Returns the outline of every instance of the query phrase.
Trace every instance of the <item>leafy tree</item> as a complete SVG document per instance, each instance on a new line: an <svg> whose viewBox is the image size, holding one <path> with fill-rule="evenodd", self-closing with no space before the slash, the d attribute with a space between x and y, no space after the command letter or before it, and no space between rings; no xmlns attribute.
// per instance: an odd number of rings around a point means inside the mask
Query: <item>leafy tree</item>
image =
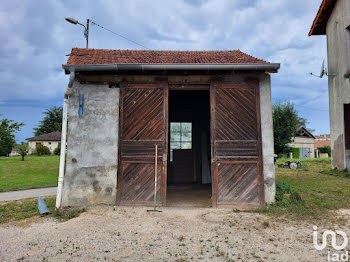
<svg viewBox="0 0 350 262"><path fill-rule="evenodd" d="M276 154L286 153L289 149L287 144L292 142L292 140L296 133L297 129L301 126L306 127L307 121L305 118L299 117L297 112L294 107L294 103L286 101L288 102L280 102L272 104L273 114L273 123L274 145L274 150Z"/></svg>
<svg viewBox="0 0 350 262"><path fill-rule="evenodd" d="M63 111L62 107L53 107L44 112L44 117L40 122L38 126L39 127L34 128L34 135L37 136L44 134L50 133L56 131L57 131L61 132L62 126L62 121Z"/></svg>
<svg viewBox="0 0 350 262"><path fill-rule="evenodd" d="M28 143L24 143L22 142L21 144L16 146L16 148L18 152L21 156L22 157L21 161L24 161L24 157L28 154L29 150L29 146Z"/></svg>
<svg viewBox="0 0 350 262"><path fill-rule="evenodd" d="M20 129L24 124L25 123L20 123L13 121L15 120L10 120L6 118L0 120L0 156L7 156L11 153L12 149L15 144L15 137L14 133L20 130Z"/></svg>

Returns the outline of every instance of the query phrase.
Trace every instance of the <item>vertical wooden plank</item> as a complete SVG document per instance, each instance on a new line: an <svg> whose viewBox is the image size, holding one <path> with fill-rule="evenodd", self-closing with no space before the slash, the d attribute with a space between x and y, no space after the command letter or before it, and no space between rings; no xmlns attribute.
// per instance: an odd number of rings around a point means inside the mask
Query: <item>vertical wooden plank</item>
<svg viewBox="0 0 350 262"><path fill-rule="evenodd" d="M169 93L168 86L168 82L163 82L164 94L164 128L165 132L163 157L162 178L161 188L161 192L162 196L161 199L163 206L166 206L167 185L167 169L168 149L168 141L169 127L169 123L168 106L169 108L168 101L169 101L168 97Z"/></svg>
<svg viewBox="0 0 350 262"><path fill-rule="evenodd" d="M117 189L116 187L117 192L116 197L117 197L116 202L117 205L120 205L120 202L122 198L122 191L121 193L122 185L122 170L123 170L121 158L121 145L122 137L123 131L122 133L123 127L123 97L125 90L125 89L124 85L120 87L119 98L119 127L118 134L119 132L118 139L118 162L117 181Z"/></svg>
<svg viewBox="0 0 350 262"><path fill-rule="evenodd" d="M212 82L210 85L210 114L211 120L210 118L211 127L210 125L211 141L211 162L212 184L212 207L217 207L218 191L218 175L216 162L215 151L216 129L215 121L216 95L217 82Z"/></svg>
<svg viewBox="0 0 350 262"><path fill-rule="evenodd" d="M255 89L256 97L256 101L257 127L256 125L258 135L257 140L258 138L258 148L259 156L258 161L259 159L258 166L258 182L259 180L258 188L259 200L261 205L264 204L264 195L263 168L262 147L261 126L261 122L260 101L260 88L259 81L257 80L246 80L247 84L254 87Z"/></svg>

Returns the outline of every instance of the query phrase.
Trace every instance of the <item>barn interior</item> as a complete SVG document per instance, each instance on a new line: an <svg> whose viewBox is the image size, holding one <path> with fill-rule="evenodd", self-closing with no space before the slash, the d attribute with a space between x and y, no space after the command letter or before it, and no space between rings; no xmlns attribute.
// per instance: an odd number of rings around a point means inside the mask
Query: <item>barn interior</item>
<svg viewBox="0 0 350 262"><path fill-rule="evenodd" d="M210 95L209 90L169 90L169 143L167 186L167 206L179 206L184 207L188 206L203 207L211 207L212 184L210 164L211 162L210 131Z"/></svg>

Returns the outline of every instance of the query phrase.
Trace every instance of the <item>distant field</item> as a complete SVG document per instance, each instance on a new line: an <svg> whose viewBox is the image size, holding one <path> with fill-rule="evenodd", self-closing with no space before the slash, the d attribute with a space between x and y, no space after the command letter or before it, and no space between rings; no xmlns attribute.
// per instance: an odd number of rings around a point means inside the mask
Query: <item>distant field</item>
<svg viewBox="0 0 350 262"><path fill-rule="evenodd" d="M19 161L22 159L19 157L0 157L0 191L7 191L25 189L42 187L51 186L56 186L58 177L59 167L59 156L26 156L24 161Z"/></svg>

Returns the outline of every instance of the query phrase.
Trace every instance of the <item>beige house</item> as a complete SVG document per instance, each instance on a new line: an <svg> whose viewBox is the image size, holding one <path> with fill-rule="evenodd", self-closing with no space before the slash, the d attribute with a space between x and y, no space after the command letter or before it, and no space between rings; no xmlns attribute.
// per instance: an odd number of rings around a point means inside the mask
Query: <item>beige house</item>
<svg viewBox="0 0 350 262"><path fill-rule="evenodd" d="M341 170L347 168L349 171L350 163L350 83L349 79L350 73L350 0L323 0L310 30L309 35L327 35L328 71L329 103L330 125L331 144L332 156L332 167Z"/></svg>
<svg viewBox="0 0 350 262"><path fill-rule="evenodd" d="M330 134L324 134L326 135L321 135L315 136L315 141L314 145L315 155L316 158L320 158L322 157L322 153L320 153L318 148L321 147L327 146L331 146ZM328 158L328 153L327 156Z"/></svg>
<svg viewBox="0 0 350 262"><path fill-rule="evenodd" d="M289 147L299 148L300 150L300 158L314 158L314 145L315 137L308 131L303 127L300 127L297 132L294 138L292 143L288 144Z"/></svg>
<svg viewBox="0 0 350 262"><path fill-rule="evenodd" d="M56 131L57 132L53 132L30 138L27 138L29 147L29 154L31 154L36 151L35 150L37 145L41 145L45 146L49 148L51 153L53 153L56 148L60 146L61 140L61 133Z"/></svg>

